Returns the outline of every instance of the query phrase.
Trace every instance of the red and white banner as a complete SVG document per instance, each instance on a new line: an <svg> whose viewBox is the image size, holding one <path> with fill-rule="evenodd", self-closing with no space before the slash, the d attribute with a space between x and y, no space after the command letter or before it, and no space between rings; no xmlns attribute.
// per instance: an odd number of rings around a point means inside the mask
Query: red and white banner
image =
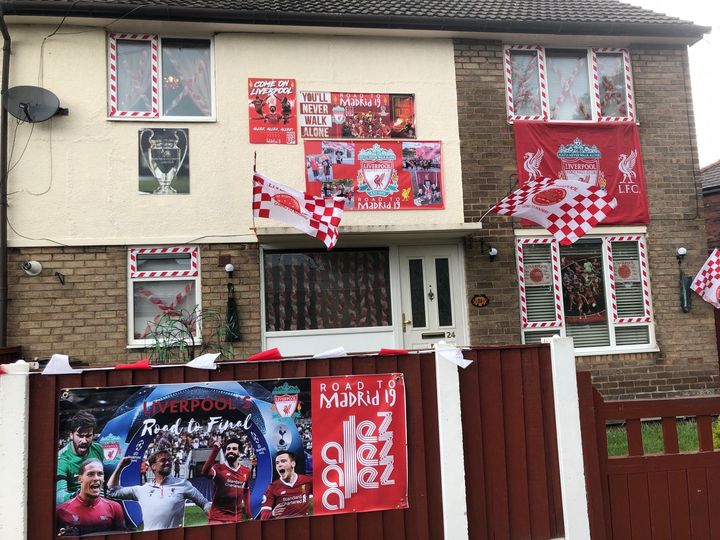
<svg viewBox="0 0 720 540"><path fill-rule="evenodd" d="M491 210L501 215L522 217L546 228L558 241L561 245L571 245L599 223L604 221L608 214L617 206L617 202L599 188L579 181L551 179L547 179L526 182L524 186L510 194L494 206Z"/></svg>
<svg viewBox="0 0 720 540"><path fill-rule="evenodd" d="M444 190L442 172L442 144L438 141L359 141L321 140L305 142L306 180L306 192L319 196L345 196L345 210L435 210L444 208Z"/></svg>
<svg viewBox="0 0 720 540"><path fill-rule="evenodd" d="M415 100L413 94L398 94L304 91L299 91L299 115L301 134L305 138L342 138L383 139L392 138L415 139Z"/></svg>
<svg viewBox="0 0 720 540"><path fill-rule="evenodd" d="M402 374L378 374L365 376L312 378L313 450L314 488L314 515L335 514L340 511L349 512L407 508L407 439L404 380Z"/></svg>
<svg viewBox="0 0 720 540"><path fill-rule="evenodd" d="M602 224L649 224L649 217L645 178L638 131L635 123L595 124L514 122L519 181L521 187L527 182L544 178L557 178L582 182L605 191L610 197L617 199L617 207Z"/></svg>
<svg viewBox="0 0 720 540"><path fill-rule="evenodd" d="M310 235L319 239L330 249L336 244L339 235L338 229L344 210L345 199L341 197L331 197L327 198L317 197L299 191L274 181L260 174L255 173L253 177L253 212L255 217L270 218L283 222Z"/></svg>
<svg viewBox="0 0 720 540"><path fill-rule="evenodd" d="M701 269L695 277L691 286L692 290L702 297L705 301L711 304L716 308L720 308L720 249L715 248Z"/></svg>
<svg viewBox="0 0 720 540"><path fill-rule="evenodd" d="M296 87L295 79L248 78L249 139L250 144L297 144Z"/></svg>

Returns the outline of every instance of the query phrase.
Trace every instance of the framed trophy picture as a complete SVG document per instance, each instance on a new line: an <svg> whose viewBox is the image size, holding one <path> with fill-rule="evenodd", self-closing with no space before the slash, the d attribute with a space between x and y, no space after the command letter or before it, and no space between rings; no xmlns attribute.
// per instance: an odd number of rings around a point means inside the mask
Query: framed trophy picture
<svg viewBox="0 0 720 540"><path fill-rule="evenodd" d="M141 128L138 133L138 142L139 192L146 194L168 195L189 193L189 130L185 128Z"/></svg>

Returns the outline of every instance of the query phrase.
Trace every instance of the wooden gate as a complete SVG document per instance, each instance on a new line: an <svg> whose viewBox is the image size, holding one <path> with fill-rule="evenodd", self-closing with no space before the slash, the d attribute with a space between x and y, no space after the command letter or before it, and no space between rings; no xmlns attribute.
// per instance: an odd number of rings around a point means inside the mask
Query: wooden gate
<svg viewBox="0 0 720 540"><path fill-rule="evenodd" d="M44 540L56 537L54 524L55 508L54 500L55 454L58 437L58 397L60 388L95 387L232 380L250 380L338 375L402 372L405 378L407 402L409 509L270 521L254 521L218 526L168 530L126 535L93 536L92 539L123 540L134 538L145 540L227 540L239 538L309 540L435 540L443 538L443 520L442 516L435 365L434 354L399 356L369 356L316 360L226 364L216 371L209 372L181 367L172 367L142 371L91 370L78 375L45 376L35 375L30 379L30 418L28 498L28 539Z"/></svg>
<svg viewBox="0 0 720 540"><path fill-rule="evenodd" d="M563 536L563 520L549 345L522 346L475 348L463 355L476 361L471 366L461 371L460 380L469 536L470 540L501 539L544 540Z"/></svg>
<svg viewBox="0 0 720 540"><path fill-rule="evenodd" d="M592 540L703 540L720 538L720 513L716 507L720 496L720 453L713 450L712 419L720 413L720 397L707 397L605 402L600 394L592 388L590 373L578 373L578 386ZM628 456L608 458L606 427L607 421L623 421L627 429ZM664 450L661 454L645 454L642 442L641 419L661 419ZM677 417L696 419L699 451L680 453L677 430Z"/></svg>

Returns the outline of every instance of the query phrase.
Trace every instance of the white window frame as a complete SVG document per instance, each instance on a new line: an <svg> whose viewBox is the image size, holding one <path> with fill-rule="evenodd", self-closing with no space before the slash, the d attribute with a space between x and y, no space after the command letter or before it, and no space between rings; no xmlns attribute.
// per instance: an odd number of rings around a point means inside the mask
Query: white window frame
<svg viewBox="0 0 720 540"><path fill-rule="evenodd" d="M586 239L602 239L603 267L606 282L604 292L608 315L608 323L610 347L584 347L575 349L576 356L587 356L641 352L654 352L658 350L656 342L652 304L652 297L647 254L646 234L605 234L585 235ZM563 319L564 305L562 290L562 279L560 273L560 260L559 243L552 237L523 235L516 238L515 246L521 319L521 328L522 342L526 343L526 333L556 329L559 336L566 337L566 327ZM523 247L529 244L551 244L552 273L555 311L555 321L532 322L528 321ZM643 297L644 316L619 318L616 297L616 289L612 251L612 242L637 241ZM615 328L630 326L648 326L648 344L616 346Z"/></svg>
<svg viewBox="0 0 720 540"><path fill-rule="evenodd" d="M592 120L550 120L550 110L546 55L546 47L538 45L505 45L504 50L504 71L505 79L507 120L509 124L515 121L535 121L593 123L612 122L635 122L634 89L629 51L624 48L602 48L568 47L574 50L586 50L588 57L588 67L589 87L592 94L591 99ZM515 101L512 88L512 76L511 55L512 51L534 51L538 58L538 80L540 95L541 115L515 115L514 105ZM597 54L622 54L628 115L620 117L605 117L600 115L601 109L601 101Z"/></svg>
<svg viewBox="0 0 720 540"><path fill-rule="evenodd" d="M198 246L156 246L154 247L129 248L128 253L128 322L127 327L128 347L151 347L155 344L153 339L134 338L134 284L139 283L150 283L194 280L195 298L195 304L200 310L201 302L201 288L199 250ZM181 253L190 255L190 269L174 271L139 271L137 264L138 255L157 253ZM195 341L196 345L202 342L202 321L198 319L196 327L196 336Z"/></svg>
<svg viewBox="0 0 720 540"><path fill-rule="evenodd" d="M216 122L216 115L214 41L210 36L162 36L155 34L121 33L109 33L107 50L108 96L107 120L170 122ZM161 112L163 108L163 94L161 89L162 79L162 39L208 40L209 44L210 56L210 87L211 114L207 116L163 116ZM151 53L151 95L152 103L150 111L119 110L117 103L117 40L143 41L150 43Z"/></svg>

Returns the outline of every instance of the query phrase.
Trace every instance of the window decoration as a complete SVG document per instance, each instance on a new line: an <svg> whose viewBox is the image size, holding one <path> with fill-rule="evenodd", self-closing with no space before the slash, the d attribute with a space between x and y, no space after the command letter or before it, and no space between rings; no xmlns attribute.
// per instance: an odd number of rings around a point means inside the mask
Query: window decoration
<svg viewBox="0 0 720 540"><path fill-rule="evenodd" d="M635 122L633 87L629 54L626 49L612 48L572 49L547 48L537 45L508 45L504 51L504 63L508 121L513 122L517 120L555 121Z"/></svg>
<svg viewBox="0 0 720 540"><path fill-rule="evenodd" d="M653 345L652 314L645 239L642 235L629 236L607 236L584 239L569 246L561 246L552 238L519 238L516 243L517 262L523 335L525 343L538 342L542 337L557 334L574 338L575 349L611 351L615 349L629 350L646 349Z"/></svg>
<svg viewBox="0 0 720 540"><path fill-rule="evenodd" d="M265 328L268 332L340 328L388 326L392 324L390 297L389 255L387 249L365 249L361 250L334 250L330 252L265 251L264 259Z"/></svg>
<svg viewBox="0 0 720 540"><path fill-rule="evenodd" d="M192 314L200 306L199 259L197 247L164 247L160 248L130 248L128 257L129 275L129 345L146 345L154 324L164 315L175 317ZM200 336L200 318L197 317L193 336Z"/></svg>
<svg viewBox="0 0 720 540"><path fill-rule="evenodd" d="M178 119L207 118L213 116L212 95L211 43L209 39L162 38L152 34L113 34L108 35L109 100L108 113L110 118L167 118Z"/></svg>

